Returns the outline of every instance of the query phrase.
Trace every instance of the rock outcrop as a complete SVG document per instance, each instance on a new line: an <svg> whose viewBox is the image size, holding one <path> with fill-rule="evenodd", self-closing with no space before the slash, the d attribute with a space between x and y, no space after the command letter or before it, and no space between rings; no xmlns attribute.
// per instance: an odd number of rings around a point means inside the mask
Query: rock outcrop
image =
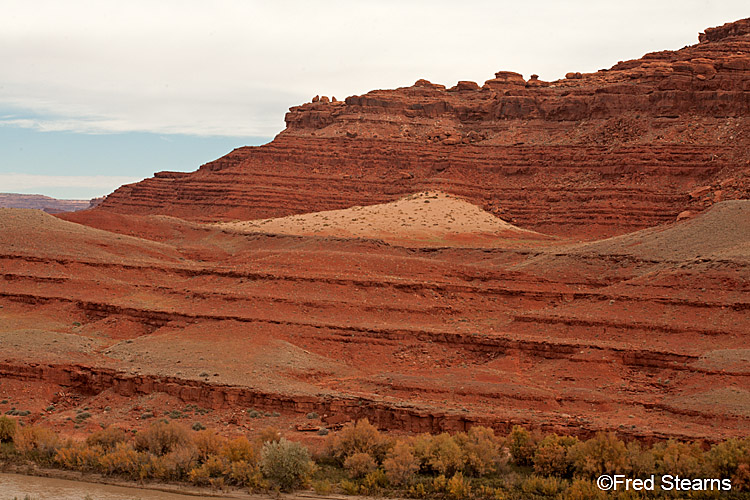
<svg viewBox="0 0 750 500"><path fill-rule="evenodd" d="M103 202L100 209L126 213L171 215L202 220L252 219L391 201L406 194L433 188L464 196L521 227L561 234L617 234L671 220L684 211L699 212L721 199L748 198L750 187L750 19L706 30L698 44L675 51L659 51L590 74L570 73L564 79L549 83L502 70L482 86L464 80L450 88L420 79L412 87L374 91L340 101L321 99L291 108L286 117L287 128L266 146L240 148L190 174L160 173L153 178L118 189ZM690 193L703 186L708 188L701 197L692 197ZM404 170L414 174L409 179L399 174Z"/></svg>

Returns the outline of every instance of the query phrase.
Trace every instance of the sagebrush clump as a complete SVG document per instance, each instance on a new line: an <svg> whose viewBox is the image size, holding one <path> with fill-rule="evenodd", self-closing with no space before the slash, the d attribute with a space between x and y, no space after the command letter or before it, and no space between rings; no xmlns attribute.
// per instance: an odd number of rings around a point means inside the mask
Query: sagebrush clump
<svg viewBox="0 0 750 500"><path fill-rule="evenodd" d="M300 487L308 480L313 470L313 463L307 448L298 443L289 441L282 437L277 441L269 441L264 444L261 453L260 467L264 477L268 479L272 485L283 491L291 491Z"/></svg>

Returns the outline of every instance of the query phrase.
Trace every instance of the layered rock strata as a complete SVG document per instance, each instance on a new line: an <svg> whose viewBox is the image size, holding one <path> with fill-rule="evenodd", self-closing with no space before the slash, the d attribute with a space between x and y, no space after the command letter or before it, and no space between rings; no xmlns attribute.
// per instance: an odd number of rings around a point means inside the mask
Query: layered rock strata
<svg viewBox="0 0 750 500"><path fill-rule="evenodd" d="M421 80L411 87L375 91L337 101L320 98L289 110L286 129L267 146L240 148L192 173L161 172L143 182L122 187L105 199L101 210L140 214L165 214L201 220L254 219L391 201L406 194L434 188L461 195L510 221L527 228L561 234L613 235L671 220L684 211L698 212L718 201L750 196L750 21L746 19L701 33L700 43L675 51L654 52L591 74L571 73L563 80L542 83L535 75L527 81L517 73L501 71L483 85L462 81L451 88Z"/></svg>

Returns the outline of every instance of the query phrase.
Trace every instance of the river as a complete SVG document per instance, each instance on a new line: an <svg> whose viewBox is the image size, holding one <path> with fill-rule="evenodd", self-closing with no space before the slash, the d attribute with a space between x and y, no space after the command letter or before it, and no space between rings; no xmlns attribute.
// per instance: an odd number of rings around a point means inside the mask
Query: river
<svg viewBox="0 0 750 500"><path fill-rule="evenodd" d="M114 486L70 480L4 473L0 473L0 500L23 500L27 496L32 500L195 500L199 498L228 498L188 495L164 492L142 488Z"/></svg>

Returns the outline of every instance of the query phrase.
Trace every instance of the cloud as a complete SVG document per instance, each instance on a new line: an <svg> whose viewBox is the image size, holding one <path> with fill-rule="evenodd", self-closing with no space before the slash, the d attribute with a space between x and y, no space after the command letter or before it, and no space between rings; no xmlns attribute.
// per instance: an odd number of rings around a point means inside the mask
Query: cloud
<svg viewBox="0 0 750 500"><path fill-rule="evenodd" d="M746 0L705 0L612 2L540 0L534 2L418 0L404 1L281 1L219 0L210 3L194 0L145 1L58 0L3 0L0 22L0 60L4 61L0 87L0 106L17 110L45 118L28 121L6 120L6 125L88 133L144 131L148 132L232 136L271 136L283 129L285 110L318 94L341 98L379 88L406 86L423 77L447 85L466 79L482 82L501 69L540 74L541 79L559 79L568 71L593 71L651 51L696 43L699 30L746 16Z"/></svg>

